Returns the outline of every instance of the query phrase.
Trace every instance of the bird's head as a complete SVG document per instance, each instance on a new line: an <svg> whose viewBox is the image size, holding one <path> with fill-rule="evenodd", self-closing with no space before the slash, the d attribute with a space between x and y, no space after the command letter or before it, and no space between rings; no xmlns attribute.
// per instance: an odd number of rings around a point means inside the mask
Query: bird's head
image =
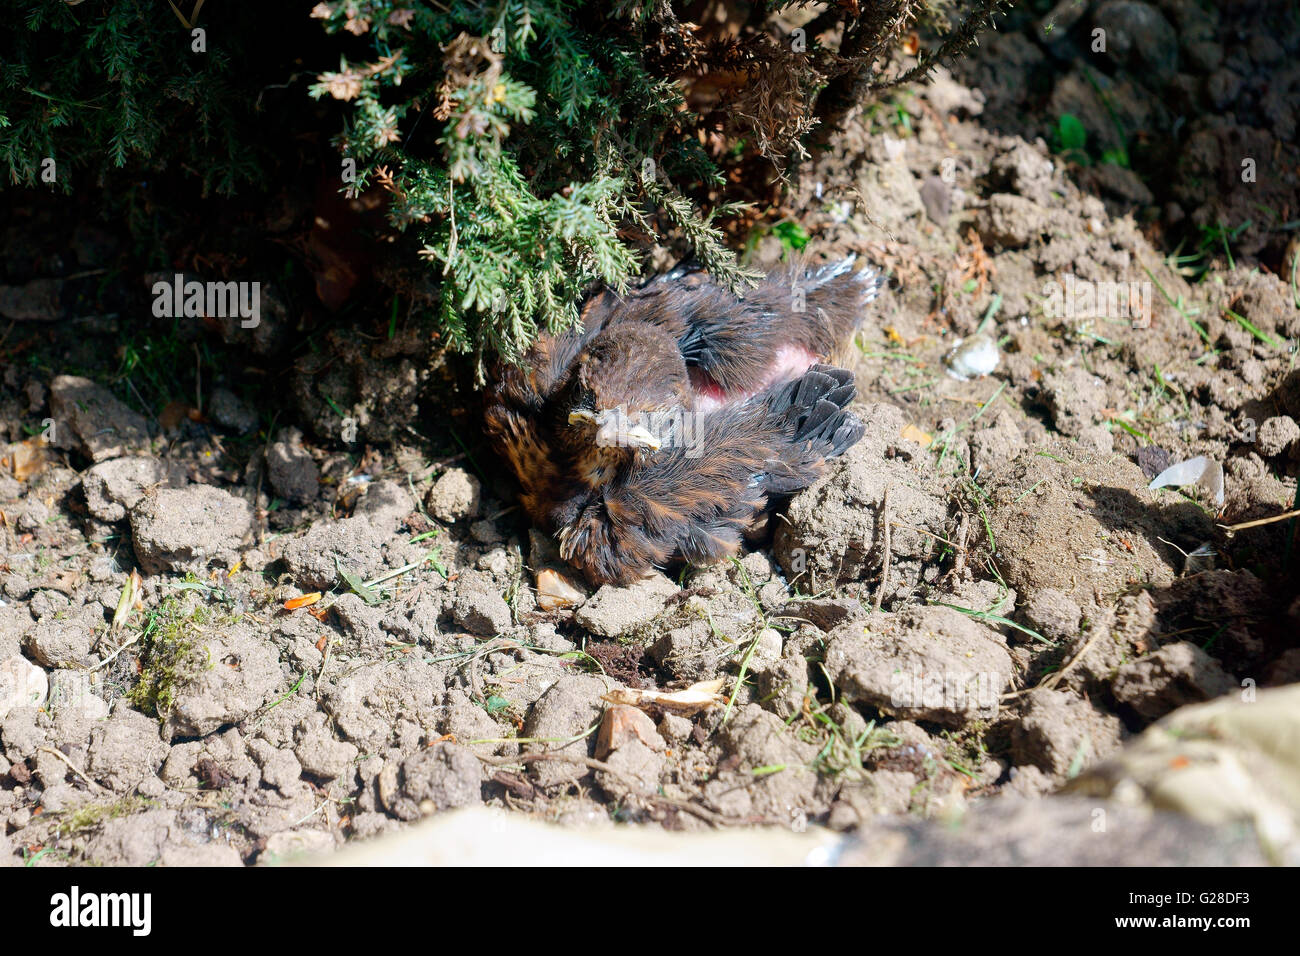
<svg viewBox="0 0 1300 956"><path fill-rule="evenodd" d="M665 331L644 323L627 323L608 328L594 337L579 357L572 404L567 414L573 440L580 446L597 450L600 461L609 464L656 452L662 447L663 437L655 429L655 417L672 408L685 405L689 395L689 378L675 340Z"/></svg>

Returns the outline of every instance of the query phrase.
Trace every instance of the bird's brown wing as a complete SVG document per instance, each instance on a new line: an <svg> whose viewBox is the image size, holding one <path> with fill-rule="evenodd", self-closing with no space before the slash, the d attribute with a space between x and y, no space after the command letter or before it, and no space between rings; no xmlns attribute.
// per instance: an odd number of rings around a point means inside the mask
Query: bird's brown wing
<svg viewBox="0 0 1300 956"><path fill-rule="evenodd" d="M780 385L744 403L728 405L702 417L698 435L688 435L611 483L561 534L561 552L594 583L627 583L676 559L705 565L736 552L745 533L768 507L771 496L789 494L811 484L822 472L825 460L849 448L862 435L862 426L845 408L855 394L850 373L820 365L797 380Z"/></svg>
<svg viewBox="0 0 1300 956"><path fill-rule="evenodd" d="M520 366L502 365L495 371L492 384L485 394L485 422L487 434L499 453L509 462L521 485L521 503L535 521L546 524L546 514L568 479L562 463L564 452L557 445L557 424L565 413L555 399L569 382L578 355L593 330L582 332L540 336Z"/></svg>
<svg viewBox="0 0 1300 956"><path fill-rule="evenodd" d="M799 265L773 272L741 299L699 272L670 273L623 297L607 291L590 301L584 314L603 322L643 321L663 327L675 337L685 362L724 392L743 397L781 378L770 373L784 348L806 351L812 361L833 359L847 344L862 318L866 305L876 296L882 280L870 266L855 270L856 261L852 257L833 264L812 268Z"/></svg>

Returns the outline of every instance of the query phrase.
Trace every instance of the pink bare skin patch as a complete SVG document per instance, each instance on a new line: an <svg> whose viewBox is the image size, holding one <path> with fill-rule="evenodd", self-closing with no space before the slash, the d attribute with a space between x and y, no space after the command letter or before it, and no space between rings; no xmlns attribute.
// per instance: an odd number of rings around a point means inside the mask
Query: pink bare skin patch
<svg viewBox="0 0 1300 956"><path fill-rule="evenodd" d="M705 373L693 368L688 371L695 396L694 411L707 413L714 411L726 404L744 401L776 384L797 378L818 362L818 356L801 346L787 345L778 348L773 360L753 389L727 392Z"/></svg>

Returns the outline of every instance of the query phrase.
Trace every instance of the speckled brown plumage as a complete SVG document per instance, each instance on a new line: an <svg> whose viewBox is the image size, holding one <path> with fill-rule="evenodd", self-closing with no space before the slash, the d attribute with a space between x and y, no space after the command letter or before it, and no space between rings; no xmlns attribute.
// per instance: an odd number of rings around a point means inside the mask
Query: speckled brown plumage
<svg viewBox="0 0 1300 956"><path fill-rule="evenodd" d="M746 532L762 522L774 502L812 483L826 462L858 440L862 427L846 408L855 393L850 372L822 364L846 347L880 281L870 268L855 272L849 260L819 269L789 270L774 274L740 300L701 273L678 269L621 298L608 290L585 303L582 331L539 338L522 366L498 368L488 395L486 421L489 435L520 481L522 503L533 520L558 538L562 555L594 583L629 583L654 568L681 561L705 565L736 552Z"/></svg>

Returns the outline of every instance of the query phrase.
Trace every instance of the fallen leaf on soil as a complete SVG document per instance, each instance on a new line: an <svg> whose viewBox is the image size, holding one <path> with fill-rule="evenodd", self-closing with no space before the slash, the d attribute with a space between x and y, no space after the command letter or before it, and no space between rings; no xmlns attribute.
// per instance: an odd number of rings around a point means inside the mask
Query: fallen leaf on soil
<svg viewBox="0 0 1300 956"><path fill-rule="evenodd" d="M537 573L537 601L540 608L545 611L549 611L577 606L585 600L586 595L567 578L558 572L551 569L543 569Z"/></svg>
<svg viewBox="0 0 1300 956"><path fill-rule="evenodd" d="M19 482L24 482L43 471L46 465L44 442L40 439L34 438L10 445L9 453L3 461L10 467L13 475Z"/></svg>
<svg viewBox="0 0 1300 956"><path fill-rule="evenodd" d="M689 716L724 702L725 698L720 692L725 679L717 679L693 684L682 690L668 692L627 688L615 688L601 698L607 702L644 708L652 705L678 715Z"/></svg>
<svg viewBox="0 0 1300 956"><path fill-rule="evenodd" d="M932 436L918 427L912 424L906 424L901 431L901 437L905 439L921 445L924 447L930 444L932 440Z"/></svg>
<svg viewBox="0 0 1300 956"><path fill-rule="evenodd" d="M181 423L187 419L197 421L202 415L195 409L184 402L174 401L166 405L158 417L159 424L164 430L169 431L179 427Z"/></svg>
<svg viewBox="0 0 1300 956"><path fill-rule="evenodd" d="M286 600L283 606L285 610L294 610L312 605L318 602L322 597L322 593L317 591Z"/></svg>
<svg viewBox="0 0 1300 956"><path fill-rule="evenodd" d="M111 631L117 631L125 624L132 610L140 606L142 593L142 580L137 570L132 569L128 578L124 583L110 628Z"/></svg>
<svg viewBox="0 0 1300 956"><path fill-rule="evenodd" d="M650 718L637 707L625 704L617 704L605 710L597 736L595 747L596 760L605 760L611 752L619 749L635 738L653 750L663 750L664 743Z"/></svg>

